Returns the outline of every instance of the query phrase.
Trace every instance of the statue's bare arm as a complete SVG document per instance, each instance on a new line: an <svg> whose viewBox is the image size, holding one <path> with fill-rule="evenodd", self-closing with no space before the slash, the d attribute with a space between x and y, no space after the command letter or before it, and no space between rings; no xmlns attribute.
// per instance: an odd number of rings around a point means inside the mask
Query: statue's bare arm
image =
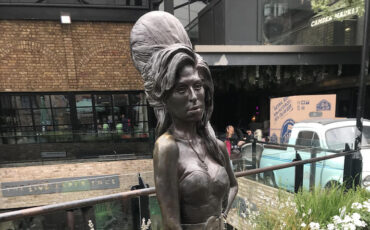
<svg viewBox="0 0 370 230"><path fill-rule="evenodd" d="M219 140L217 140L218 142L218 144L224 156L226 163L225 161L225 166L227 173L229 177L230 185L230 190L228 195L227 204L226 208L225 208L223 213L226 215L227 215L232 205L234 199L238 191L238 185L233 171L230 164L230 160L228 152L225 143Z"/></svg>
<svg viewBox="0 0 370 230"><path fill-rule="evenodd" d="M167 134L163 134L162 136L158 138L155 144L153 160L154 166L155 183L157 196L161 209L163 222L164 220L163 226L165 230L181 230L180 217L180 208L178 190L178 163L179 151L176 143L172 136Z"/></svg>

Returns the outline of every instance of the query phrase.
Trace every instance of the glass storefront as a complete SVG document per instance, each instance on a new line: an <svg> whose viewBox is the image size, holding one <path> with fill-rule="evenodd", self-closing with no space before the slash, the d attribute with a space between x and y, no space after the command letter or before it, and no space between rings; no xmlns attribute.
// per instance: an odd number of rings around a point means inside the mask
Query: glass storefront
<svg viewBox="0 0 370 230"><path fill-rule="evenodd" d="M364 0L355 0L351 1L345 0L302 0L298 1L294 0L265 0L263 8L263 43L274 45L319 45L323 46L340 45L350 46L353 45L362 45L362 39L364 4Z"/></svg>
<svg viewBox="0 0 370 230"><path fill-rule="evenodd" d="M91 93L29 94L0 94L0 144L7 144L51 143L57 142L84 141L92 141L116 139L137 138L149 138L149 130L147 108L147 104L144 93L140 92L134 92L100 93L91 92Z"/></svg>

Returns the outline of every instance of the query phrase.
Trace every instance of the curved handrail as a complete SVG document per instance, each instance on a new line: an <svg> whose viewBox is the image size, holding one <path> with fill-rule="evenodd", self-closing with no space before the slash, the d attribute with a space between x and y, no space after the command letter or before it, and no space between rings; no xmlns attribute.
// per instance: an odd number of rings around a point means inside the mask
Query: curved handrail
<svg viewBox="0 0 370 230"><path fill-rule="evenodd" d="M142 189L112 194L79 200L65 202L61 203L42 206L13 211L0 214L0 221L8 221L13 220L24 217L45 214L56 211L65 210L84 207L89 206L96 204L114 200L119 199L127 199L139 196L154 194L155 192L155 187ZM249 170L241 172L236 172L234 176L239 177L256 174L274 170L281 169L304 164L311 163L324 160L348 155L357 152L356 150L352 150L321 157L313 158L305 160L286 163L274 166L267 167Z"/></svg>

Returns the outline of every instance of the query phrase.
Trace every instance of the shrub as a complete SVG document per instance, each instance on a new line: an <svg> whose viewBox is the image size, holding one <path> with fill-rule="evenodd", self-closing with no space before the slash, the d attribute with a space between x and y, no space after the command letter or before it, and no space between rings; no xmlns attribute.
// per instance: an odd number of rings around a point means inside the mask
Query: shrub
<svg viewBox="0 0 370 230"><path fill-rule="evenodd" d="M311 192L307 191L301 191L293 196L285 195L280 191L277 201L277 208L264 208L250 215L250 224L256 229L302 229L307 230L312 229L326 229L330 230L339 229L370 229L370 193L363 188L351 189L346 191L344 187L338 186L326 189L318 188Z"/></svg>

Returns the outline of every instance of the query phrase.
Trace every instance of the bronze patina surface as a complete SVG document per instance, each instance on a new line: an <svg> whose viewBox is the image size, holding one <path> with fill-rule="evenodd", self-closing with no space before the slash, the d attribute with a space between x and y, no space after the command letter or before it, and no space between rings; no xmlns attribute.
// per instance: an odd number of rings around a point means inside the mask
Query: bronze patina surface
<svg viewBox="0 0 370 230"><path fill-rule="evenodd" d="M148 101L154 109L158 121L156 129L156 141L153 156L156 191L162 214L164 229L186 229L190 230L207 229L219 230L223 228L223 219L227 214L238 189L236 180L230 165L229 156L225 144L217 139L209 122L213 108L213 83L208 66L199 55L194 52L186 31L180 22L171 14L159 11L154 11L144 15L137 21L132 30L130 39L132 58L136 67L140 72L144 81L144 86Z"/></svg>

